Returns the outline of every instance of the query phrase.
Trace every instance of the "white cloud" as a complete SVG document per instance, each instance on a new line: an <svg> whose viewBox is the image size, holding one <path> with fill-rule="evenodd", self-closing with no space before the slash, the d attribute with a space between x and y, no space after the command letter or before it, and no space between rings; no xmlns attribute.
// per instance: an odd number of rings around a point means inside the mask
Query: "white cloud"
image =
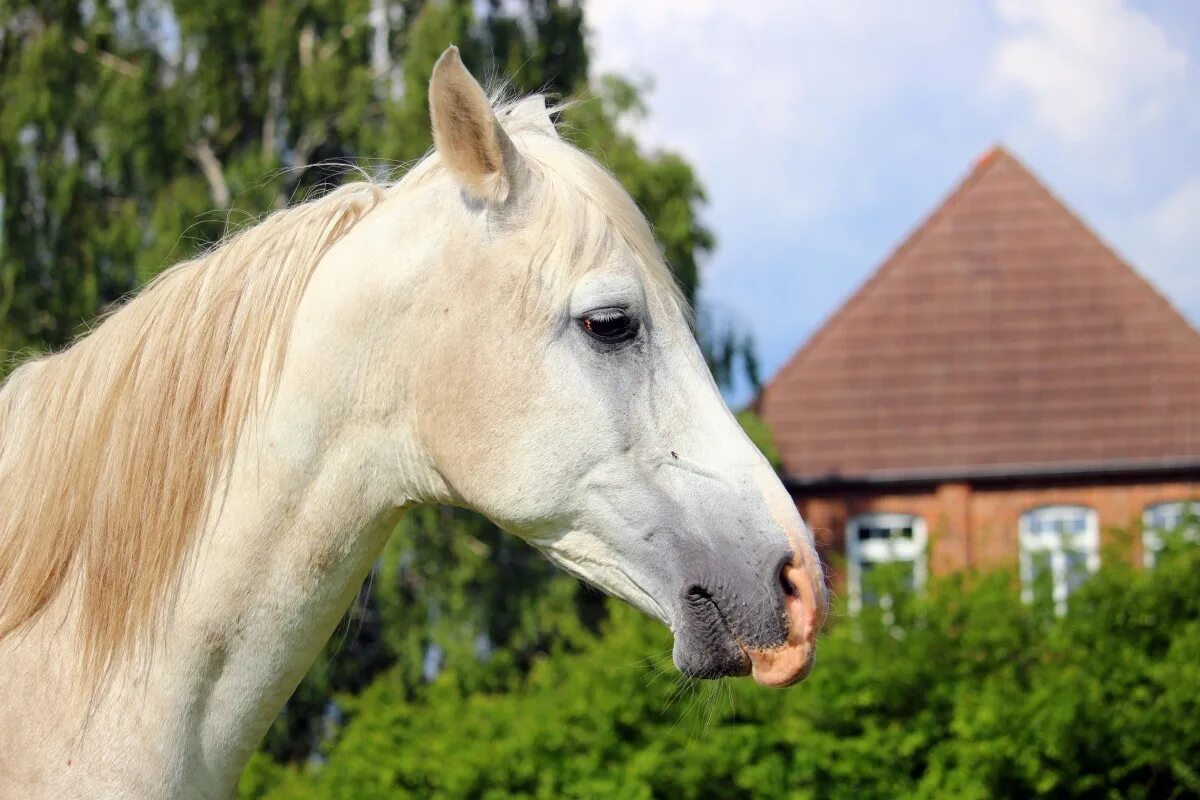
<svg viewBox="0 0 1200 800"><path fill-rule="evenodd" d="M905 82L968 81L970 69L944 74L940 64L950 60L962 67L959 53L970 48L962 33L973 13L955 0L921 0L917 14L912 5L846 0L834 3L787 0L745 0L733 9L727 0L692 0L676 3L635 0L591 0L587 8L598 70L648 75L653 79L652 114L637 130L650 143L680 150L696 164L712 190L714 221L722 223L751 210L756 229L774 222L792 231L844 207L852 207L874 196L875 138L895 120L913 114L913 108L895 104Z"/></svg>
<svg viewBox="0 0 1200 800"><path fill-rule="evenodd" d="M997 0L995 6L1000 18L1012 28L996 47L993 63L993 79L998 89L1015 92L1028 100L1035 122L1068 145L1098 140L1109 141L1133 135L1159 119L1164 111L1182 98L1187 55L1171 46L1162 28L1147 17L1127 7L1119 0Z"/></svg>

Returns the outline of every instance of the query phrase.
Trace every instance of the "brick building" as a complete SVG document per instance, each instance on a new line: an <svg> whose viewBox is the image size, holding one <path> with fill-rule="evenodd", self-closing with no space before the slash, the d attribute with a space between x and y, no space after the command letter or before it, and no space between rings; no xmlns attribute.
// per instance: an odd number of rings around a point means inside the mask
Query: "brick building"
<svg viewBox="0 0 1200 800"><path fill-rule="evenodd" d="M756 403L780 447L784 478L855 607L872 600L862 576L883 562L898 562L916 585L931 571L1018 564L1028 597L1036 589L1061 608L1071 588L1098 566L1105 538L1116 528L1134 533L1133 558L1152 564L1160 528L1173 527L1200 495L1200 336L1153 287L1102 242L1013 156L998 147L982 157L967 177L769 382Z"/></svg>

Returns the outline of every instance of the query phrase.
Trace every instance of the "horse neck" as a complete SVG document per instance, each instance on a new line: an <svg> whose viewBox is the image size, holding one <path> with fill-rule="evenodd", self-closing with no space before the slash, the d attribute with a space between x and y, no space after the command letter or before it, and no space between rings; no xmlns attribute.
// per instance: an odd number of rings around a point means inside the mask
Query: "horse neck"
<svg viewBox="0 0 1200 800"><path fill-rule="evenodd" d="M373 472L356 454L351 436L322 447L323 454L301 464L282 465L268 458L258 465L250 455L232 474L220 521L205 538L183 585L171 622L173 643L165 650L163 660L175 660L172 696L189 722L186 734L193 740L179 749L190 761L195 737L217 784L233 779L315 658L356 595L401 512L381 497L366 476ZM273 438L267 449L277 449L282 442Z"/></svg>
<svg viewBox="0 0 1200 800"><path fill-rule="evenodd" d="M403 509L421 499L442 499L447 495L416 441L411 415L403 404L409 372L406 354L381 341L405 330L410 307L392 306L386 325L380 325L380 282L369 271L394 262L371 251L380 237L372 235L370 216L362 232L339 243L316 270L299 309L282 374L269 410L259 419L249 421L235 461L213 497L213 528L204 534L181 587L162 667L173 715L186 722L172 759L196 766L185 780L225 786L231 783L352 602ZM362 382L382 373L391 377L391 391Z"/></svg>
<svg viewBox="0 0 1200 800"><path fill-rule="evenodd" d="M347 430L316 436L300 421L275 412L262 421L251 421L239 456L214 499L215 522L199 540L164 628L150 651L120 660L89 705L64 703L81 684L69 591L28 630L0 643L0 761L0 796L57 797L108 796L117 786L132 796L178 797L229 796L247 760L349 606L402 510L378 490L370 449ZM300 398L283 390L276 407Z"/></svg>

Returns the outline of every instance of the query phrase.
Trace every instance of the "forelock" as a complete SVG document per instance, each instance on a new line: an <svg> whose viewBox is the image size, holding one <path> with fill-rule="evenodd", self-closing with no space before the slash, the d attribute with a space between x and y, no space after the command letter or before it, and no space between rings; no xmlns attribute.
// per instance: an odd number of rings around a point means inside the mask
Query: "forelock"
<svg viewBox="0 0 1200 800"><path fill-rule="evenodd" d="M669 313L689 314L688 305L643 213L615 176L591 156L545 127L545 114L535 105L511 101L497 106L496 115L532 174L530 193L522 210L533 230L531 240L540 243L530 260L530 274L522 289L522 307L541 318L550 319L564 306L573 287L584 275L607 264L614 249L625 245L631 252L652 304ZM549 109L551 116L564 108L560 106Z"/></svg>

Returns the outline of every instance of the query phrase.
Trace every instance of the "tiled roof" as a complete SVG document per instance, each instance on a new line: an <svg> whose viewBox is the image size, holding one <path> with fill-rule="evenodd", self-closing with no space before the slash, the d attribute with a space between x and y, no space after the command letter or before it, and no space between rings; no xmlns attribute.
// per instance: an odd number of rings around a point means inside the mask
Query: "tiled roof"
<svg viewBox="0 0 1200 800"><path fill-rule="evenodd" d="M880 267L764 388L757 405L776 435L785 474L796 479L852 478L1022 466L1100 464L1200 460L1200 336L1160 294L1113 252L1009 153L997 147L982 158L960 186Z"/></svg>

